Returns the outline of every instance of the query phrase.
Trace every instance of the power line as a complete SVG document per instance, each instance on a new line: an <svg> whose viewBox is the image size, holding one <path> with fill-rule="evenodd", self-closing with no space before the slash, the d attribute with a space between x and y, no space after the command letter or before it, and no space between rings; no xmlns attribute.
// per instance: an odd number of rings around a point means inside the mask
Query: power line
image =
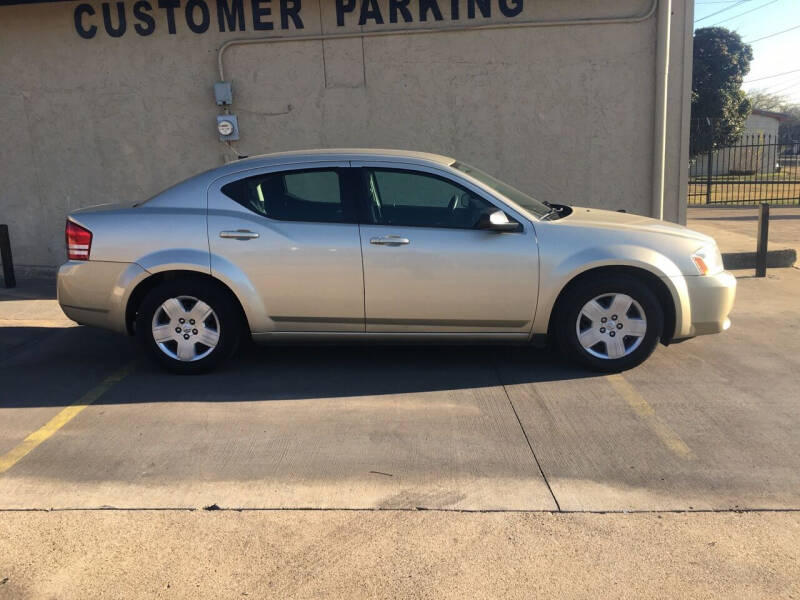
<svg viewBox="0 0 800 600"><path fill-rule="evenodd" d="M793 27L773 33L754 40L744 42L750 44L766 39L788 32L796 29L800 28L800 25L798 25Z"/></svg>
<svg viewBox="0 0 800 600"><path fill-rule="evenodd" d="M785 87L772 92L769 92L770 94L777 95L800 85L800 78L793 83Z"/></svg>
<svg viewBox="0 0 800 600"><path fill-rule="evenodd" d="M695 20L695 23L705 20L723 12L730 10L746 2L751 0L738 0L736 3L728 7L719 10L703 17Z"/></svg>
<svg viewBox="0 0 800 600"><path fill-rule="evenodd" d="M777 74L762 77L754 79L746 80L742 83L750 83L767 79L769 79L789 74L797 72L800 72L800 69L795 69L789 71Z"/></svg>
<svg viewBox="0 0 800 600"><path fill-rule="evenodd" d="M766 93L772 93L770 90L792 84L796 81L800 81L800 79L794 79L790 78L782 81L774 82L759 83L758 85L752 84L747 84L743 82L743 85L747 85L751 89L756 89L759 91Z"/></svg>
<svg viewBox="0 0 800 600"><path fill-rule="evenodd" d="M797 83L800 83L800 79L791 79L788 81L783 81L780 83L774 83L764 88L759 88L764 92L768 94L773 94L777 93L786 88L787 84L790 87ZM776 88L780 88L776 91L772 91Z"/></svg>
<svg viewBox="0 0 800 600"><path fill-rule="evenodd" d="M773 85L766 88L761 87L752 89L751 88L750 93L759 93L764 94L770 96L778 96L787 90L791 89L795 87L800 86L800 79L795 79L788 82L784 82L777 85L782 86L777 89L778 90L772 91L768 88L772 87L776 87Z"/></svg>
<svg viewBox="0 0 800 600"><path fill-rule="evenodd" d="M792 98L795 96L795 92L786 93L790 90L799 86L800 84L795 85L780 91L779 97L789 102L793 102Z"/></svg>
<svg viewBox="0 0 800 600"><path fill-rule="evenodd" d="M726 18L721 21L719 21L714 25L719 25L720 23L724 23L728 21L733 20L740 17L758 10L765 7L778 1L779 0L771 0L771 1L749 10L731 17Z"/></svg>
<svg viewBox="0 0 800 600"><path fill-rule="evenodd" d="M784 81L779 83L774 83L763 89L770 93L776 93L768 90L778 87L783 89L787 84L790 86L794 85L796 83L800 83L800 78L794 79L788 81Z"/></svg>

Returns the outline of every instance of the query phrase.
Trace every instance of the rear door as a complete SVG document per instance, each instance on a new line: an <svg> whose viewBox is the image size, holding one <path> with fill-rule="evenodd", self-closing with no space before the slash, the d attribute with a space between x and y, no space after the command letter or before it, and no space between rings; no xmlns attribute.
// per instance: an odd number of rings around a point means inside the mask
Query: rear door
<svg viewBox="0 0 800 600"><path fill-rule="evenodd" d="M363 278L360 242L353 188L348 184L349 162L322 162L310 164L283 166L241 173L216 180L209 191L208 230L213 272L221 273L245 294L256 295L265 315L264 323L256 324L254 333L305 331L364 331Z"/></svg>
<svg viewBox="0 0 800 600"><path fill-rule="evenodd" d="M364 267L366 331L371 332L400 332L526 334L530 332L538 295L538 249L533 226L523 217L498 204L470 183L453 178L449 173L432 168L394 163L353 162L353 167L360 167L365 205L361 228L361 241ZM502 233L477 229L476 223L481 214L499 208L522 224L520 232Z"/></svg>

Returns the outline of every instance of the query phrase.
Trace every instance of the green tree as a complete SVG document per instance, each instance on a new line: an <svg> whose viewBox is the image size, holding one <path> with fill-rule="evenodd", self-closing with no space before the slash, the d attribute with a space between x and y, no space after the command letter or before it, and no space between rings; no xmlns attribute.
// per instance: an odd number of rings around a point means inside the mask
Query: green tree
<svg viewBox="0 0 800 600"><path fill-rule="evenodd" d="M751 111L751 104L746 95L741 89L743 78L747 75L753 55L751 46L742 42L740 35L722 27L709 27L696 30L694 36L692 103L692 125L690 151L693 156L703 153L716 145L732 145L740 138L744 123Z"/></svg>

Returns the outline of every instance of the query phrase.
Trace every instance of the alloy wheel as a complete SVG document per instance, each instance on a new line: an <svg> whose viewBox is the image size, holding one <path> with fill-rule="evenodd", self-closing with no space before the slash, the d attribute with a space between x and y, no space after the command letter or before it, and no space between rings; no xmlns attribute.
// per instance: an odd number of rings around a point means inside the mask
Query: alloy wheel
<svg viewBox="0 0 800 600"><path fill-rule="evenodd" d="M219 343L220 331L219 319L213 309L206 303L192 296L178 296L164 301L155 312L152 321L152 333L153 339L160 350L169 357L184 362L191 362L199 360L211 354Z"/></svg>
<svg viewBox="0 0 800 600"><path fill-rule="evenodd" d="M641 345L647 331L647 322L645 313L640 304L629 295L621 293L610 293L597 296L585 304L578 314L576 325L576 331L579 344L586 352L595 357L608 360L620 359L629 355Z"/></svg>

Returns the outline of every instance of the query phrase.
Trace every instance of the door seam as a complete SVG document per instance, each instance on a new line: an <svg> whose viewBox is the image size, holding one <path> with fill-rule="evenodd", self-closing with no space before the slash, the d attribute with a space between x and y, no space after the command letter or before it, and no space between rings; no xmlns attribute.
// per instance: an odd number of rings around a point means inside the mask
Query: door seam
<svg viewBox="0 0 800 600"><path fill-rule="evenodd" d="M361 255L362 279L362 289L363 325L363 332L366 333L366 325L367 321L366 308L366 281L364 264L363 243L361 224L357 223L359 235L359 247Z"/></svg>

